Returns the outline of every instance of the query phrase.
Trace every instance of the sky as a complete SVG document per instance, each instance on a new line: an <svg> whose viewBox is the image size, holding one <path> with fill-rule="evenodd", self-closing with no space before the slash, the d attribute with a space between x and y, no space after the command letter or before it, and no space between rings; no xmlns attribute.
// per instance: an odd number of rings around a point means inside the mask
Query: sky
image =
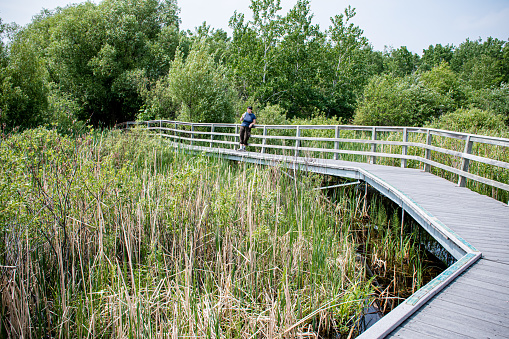
<svg viewBox="0 0 509 339"><path fill-rule="evenodd" d="M436 44L452 44L457 46L467 39L474 40L480 38L484 40L489 36L505 41L509 40L509 0L384 0L310 0L311 12L314 13L313 23L319 24L322 32L330 26L330 17L342 13L349 4L356 9L356 15L352 21L362 29L375 50L383 51L385 46L396 48L405 46L412 52L422 55L422 50ZM250 0L177 0L180 8L181 28L193 30L205 21L213 28L223 29L229 33L228 22L235 10L246 15L246 18L251 19L251 12L249 8ZM0 17L4 23L15 22L23 26L30 22L32 17L44 8L49 9L81 1L57 0L0 0ZM297 0L281 0L282 9L281 14L285 14L295 4ZM96 4L101 0L93 0Z"/></svg>

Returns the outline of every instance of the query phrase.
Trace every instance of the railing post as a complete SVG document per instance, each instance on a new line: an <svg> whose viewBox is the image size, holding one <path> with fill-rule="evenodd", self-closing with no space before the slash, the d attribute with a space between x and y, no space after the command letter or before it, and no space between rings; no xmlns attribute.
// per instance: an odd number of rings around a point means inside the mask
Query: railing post
<svg viewBox="0 0 509 339"><path fill-rule="evenodd" d="M211 138L210 146L208 147L212 148L213 146L212 140L214 140L214 133L215 127L213 123L211 126L211 135L210 140Z"/></svg>
<svg viewBox="0 0 509 339"><path fill-rule="evenodd" d="M268 127L264 126L263 131L263 138L262 143L261 154L264 154L265 152L266 139L267 133L267 128Z"/></svg>
<svg viewBox="0 0 509 339"><path fill-rule="evenodd" d="M296 139L295 148L295 157L297 157L299 156L299 152L298 148L300 147L300 140L298 139ZM297 138L300 138L301 134L300 126L297 126L296 135Z"/></svg>
<svg viewBox="0 0 509 339"><path fill-rule="evenodd" d="M426 145L431 145L432 139L432 134L431 134L429 129L427 130L426 141ZM431 158L431 153L430 149L426 148L425 151L425 159L430 160ZM430 172L432 166L426 163L424 166L425 173L426 172Z"/></svg>
<svg viewBox="0 0 509 339"><path fill-rule="evenodd" d="M235 126L235 143L239 143L240 142L239 135L239 126L237 123ZM234 147L235 149L235 146Z"/></svg>
<svg viewBox="0 0 509 339"><path fill-rule="evenodd" d="M337 140L340 136L340 131L339 126L336 126L335 129L335 137ZM337 152L334 153L334 158L335 160L339 160L339 153ZM339 150L339 141L335 141L335 150Z"/></svg>
<svg viewBox="0 0 509 339"><path fill-rule="evenodd" d="M174 130L175 142L180 141L180 135L177 135L177 122L175 122L174 125Z"/></svg>
<svg viewBox="0 0 509 339"><path fill-rule="evenodd" d="M375 125L372 129L372 141L376 141L377 136L376 135L376 128ZM374 153L377 151L377 147L376 143L372 143L371 150L372 153ZM372 155L370 164L376 164L376 157Z"/></svg>
<svg viewBox="0 0 509 339"><path fill-rule="evenodd" d="M194 124L191 124L191 139L194 139ZM193 140L191 140L190 145L192 146L194 144Z"/></svg>
<svg viewBox="0 0 509 339"><path fill-rule="evenodd" d="M465 154L471 154L473 145L473 142L471 141L471 137L469 134L466 140L464 151ZM465 172L469 172L469 159L462 157L462 159L461 170ZM467 186L466 185L466 177L460 175L459 178L458 182L458 186L463 187Z"/></svg>
<svg viewBox="0 0 509 339"><path fill-rule="evenodd" d="M403 143L407 143L408 141L408 132L406 127L404 127L403 130ZM406 168L407 166L407 159L403 158L401 160L401 166L402 168ZM402 154L403 156L407 156L407 152L408 150L406 145L403 145L402 148Z"/></svg>

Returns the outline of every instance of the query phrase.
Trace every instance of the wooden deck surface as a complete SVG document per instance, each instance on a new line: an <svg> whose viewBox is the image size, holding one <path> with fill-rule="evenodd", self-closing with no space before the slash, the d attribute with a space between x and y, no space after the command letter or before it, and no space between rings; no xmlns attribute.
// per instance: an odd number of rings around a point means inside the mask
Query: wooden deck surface
<svg viewBox="0 0 509 339"><path fill-rule="evenodd" d="M446 180L422 171L360 164L360 166L402 191L442 222L471 244L482 253L482 258L456 279L437 295L429 301L387 337L416 338L509 338L509 206L493 199L460 187Z"/></svg>
<svg viewBox="0 0 509 339"><path fill-rule="evenodd" d="M382 180L400 191L482 253L482 257L428 301L386 337L415 338L509 338L509 206L496 200L457 186L456 184L420 170L341 161L316 159L305 160L326 167L343 167L350 171L356 168ZM249 152L236 153L230 150L216 149L220 153L234 159L256 162L252 159L265 160L274 160L291 162L292 157L285 157ZM370 332L369 337L381 337Z"/></svg>

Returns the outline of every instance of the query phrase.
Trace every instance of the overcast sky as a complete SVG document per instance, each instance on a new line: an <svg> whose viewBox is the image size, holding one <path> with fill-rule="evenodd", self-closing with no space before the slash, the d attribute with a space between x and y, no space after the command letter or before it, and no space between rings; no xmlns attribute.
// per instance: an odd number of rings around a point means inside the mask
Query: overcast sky
<svg viewBox="0 0 509 339"><path fill-rule="evenodd" d="M503 40L509 40L509 0L428 0L424 1L402 0L311 0L311 10L314 14L314 23L319 24L322 31L329 27L331 16L342 13L349 4L356 9L357 14L353 21L364 30L364 34L376 50L382 51L385 46L399 47L406 46L411 51L419 54L430 45L441 44L453 44L457 46L468 38L474 40L480 38L485 39L489 36ZM246 18L251 18L251 12L249 8L250 0L178 0L181 11L182 28L193 30L205 20L212 28L221 28L231 33L227 23L235 10L246 14ZM24 25L30 22L33 15L39 13L42 8L53 9L58 6L81 1L57 0L0 0L0 17L4 23L13 22ZM286 13L296 2L296 0L282 0L282 14ZM98 4L99 0L92 1Z"/></svg>

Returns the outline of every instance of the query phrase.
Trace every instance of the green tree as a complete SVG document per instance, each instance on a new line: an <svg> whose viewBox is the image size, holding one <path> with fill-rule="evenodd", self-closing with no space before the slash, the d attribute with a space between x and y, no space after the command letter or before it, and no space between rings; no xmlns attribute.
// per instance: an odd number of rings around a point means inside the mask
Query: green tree
<svg viewBox="0 0 509 339"><path fill-rule="evenodd" d="M388 72L393 74L399 77L412 74L416 71L419 65L420 61L420 57L416 54L409 51L406 46L402 46L397 49L389 48L384 54L384 69Z"/></svg>
<svg viewBox="0 0 509 339"><path fill-rule="evenodd" d="M443 46L440 44L436 44L435 46L431 45L426 49L423 50L423 56L422 54L420 69L426 71L431 70L433 67L438 66L444 62L450 63L453 57L454 51L454 45L449 45Z"/></svg>
<svg viewBox="0 0 509 339"><path fill-rule="evenodd" d="M330 46L332 54L335 58L336 62L335 73L335 77L332 84L335 86L342 75L342 70L349 68L350 63L354 62L353 54L354 54L356 50L364 48L368 46L368 40L363 35L363 30L349 21L356 15L355 8L349 6L345 9L343 14L337 15L331 18L331 26L329 27L328 34L330 38L331 44Z"/></svg>
<svg viewBox="0 0 509 339"><path fill-rule="evenodd" d="M80 111L76 113L81 120L99 124L109 125L118 122L132 119L143 104L140 87L149 81L154 81L167 73L180 39L178 11L175 0L130 0L126 1L114 0L105 0L98 5L88 2L41 13L24 31L22 36L43 59L49 72L50 81L54 82L59 91L66 93L66 97L76 101Z"/></svg>
<svg viewBox="0 0 509 339"><path fill-rule="evenodd" d="M482 39L471 41L468 39L457 48L454 52L453 58L451 60L451 66L454 71L460 75L460 78L468 82L475 89L488 88L498 86L507 78L506 67L504 56L504 49L507 43L503 41L489 37L484 43Z"/></svg>
<svg viewBox="0 0 509 339"><path fill-rule="evenodd" d="M453 101L447 96L442 95L435 90L427 87L417 74L408 75L404 77L394 77L391 73L378 76L374 76L367 85L364 90L363 96L358 105L354 118L354 123L362 125L403 126L421 126L426 122L446 112L452 105Z"/></svg>
<svg viewBox="0 0 509 339"><path fill-rule="evenodd" d="M1 61L4 65L1 70L0 77L1 81L0 88L0 107L1 111L0 122L5 123L8 128L13 128L17 127L26 128L34 127L47 121L46 115L48 103L47 99L48 87L48 74L43 60L36 49L22 34L18 34L15 39L10 45L8 63L5 57Z"/></svg>
<svg viewBox="0 0 509 339"><path fill-rule="evenodd" d="M420 77L426 87L434 91L445 98L449 98L450 106L445 108L446 111L451 111L455 109L467 105L468 93L469 89L459 77L456 73L454 73L449 65L446 61L441 61L443 62L437 65L427 72L423 72Z"/></svg>
<svg viewBox="0 0 509 339"><path fill-rule="evenodd" d="M284 32L284 20L278 13L281 9L280 4L280 0L252 0L250 7L253 13L253 21L245 21L244 14L235 12L229 22L230 27L233 31L233 35L230 58L230 64L232 65L235 82L241 96L245 98L255 97L265 102L263 93L267 92L266 87L274 75L273 70L277 54L277 47L283 36Z"/></svg>
<svg viewBox="0 0 509 339"><path fill-rule="evenodd" d="M356 14L355 9L349 6L344 12L331 18L331 25L327 31L328 41L325 52L328 65L321 74L325 82L321 87L324 94L324 105L319 108L330 116L338 116L347 121L352 117L357 100L370 77L380 71L381 59L378 54L374 53L366 37L363 36L363 30L351 22Z"/></svg>
<svg viewBox="0 0 509 339"><path fill-rule="evenodd" d="M201 26L195 28L194 32L187 31L187 35L189 38L191 44L200 43L204 42L208 49L208 54L213 55L216 63L223 63L227 62L227 58L231 41L228 35L225 31L221 29L217 29L217 30L213 28L204 21Z"/></svg>
<svg viewBox="0 0 509 339"><path fill-rule="evenodd" d="M271 76L264 87L264 92L261 92L261 98L265 103L278 104L286 110L290 116L299 116L308 115L320 102L320 94L318 85L320 80L318 75L325 66L324 51L325 36L319 31L319 27L311 24L312 16L308 0L299 0L283 20L284 24L284 37L276 48Z"/></svg>
<svg viewBox="0 0 509 339"><path fill-rule="evenodd" d="M503 83L500 87L488 88L484 88L476 90L472 89L467 93L468 97L468 103L470 107L475 107L485 111L489 111L494 113L505 117L507 123L509 124L509 84Z"/></svg>
<svg viewBox="0 0 509 339"><path fill-rule="evenodd" d="M184 121L205 122L233 122L234 116L233 106L234 96L233 88L227 75L227 71L224 66L215 64L214 59L207 51L207 46L203 43L194 45L188 57L184 60L183 56L181 52L177 52L175 59L172 64L166 80L167 90L172 100L178 107L177 118Z"/></svg>

